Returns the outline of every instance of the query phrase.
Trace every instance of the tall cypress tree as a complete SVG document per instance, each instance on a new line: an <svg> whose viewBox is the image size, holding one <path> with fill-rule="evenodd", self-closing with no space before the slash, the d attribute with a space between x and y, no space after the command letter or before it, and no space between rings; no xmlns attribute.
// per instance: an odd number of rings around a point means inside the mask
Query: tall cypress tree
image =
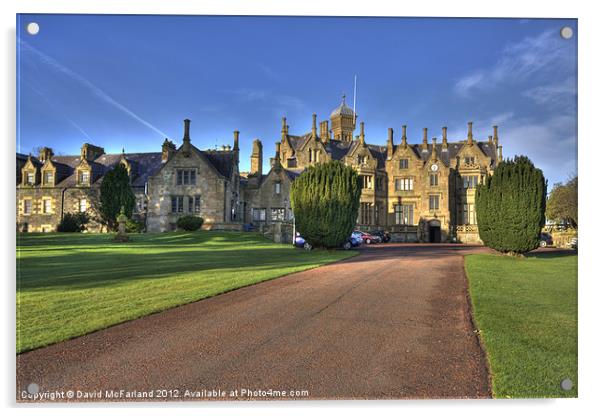
<svg viewBox="0 0 602 416"><path fill-rule="evenodd" d="M135 203L135 197L130 186L129 176L126 169L122 164L118 164L115 168L105 174L100 187L100 201L99 212L103 221L107 226L109 230L115 230L117 226L116 219L123 205L126 217L131 218Z"/></svg>
<svg viewBox="0 0 602 416"><path fill-rule="evenodd" d="M340 247L349 237L355 226L358 213L361 188L357 172L352 168L338 161L332 161L310 167L293 182L291 189L291 203L295 218L297 231L313 246L329 248Z"/></svg>
<svg viewBox="0 0 602 416"><path fill-rule="evenodd" d="M478 186L476 192L476 211L480 237L487 246L501 252L516 255L528 252L538 247L541 229L545 223L545 214L547 187L547 183L541 170L536 168L526 156L517 156L512 160L502 161L495 170L492 176L486 177L484 183Z"/></svg>

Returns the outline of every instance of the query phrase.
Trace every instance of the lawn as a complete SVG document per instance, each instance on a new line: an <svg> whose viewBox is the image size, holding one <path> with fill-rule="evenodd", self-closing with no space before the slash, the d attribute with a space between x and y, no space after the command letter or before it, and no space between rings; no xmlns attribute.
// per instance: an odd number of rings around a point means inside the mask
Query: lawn
<svg viewBox="0 0 602 416"><path fill-rule="evenodd" d="M17 241L17 352L22 352L78 336L122 322L226 292L244 286L315 267L352 256L358 252L314 250L309 252L286 245L275 244L255 233L213 232L136 234L129 243L113 243L111 234L19 234Z"/></svg>
<svg viewBox="0 0 602 416"><path fill-rule="evenodd" d="M495 255L471 255L466 257L466 266L475 320L485 345L491 368L493 393L498 398L514 397L577 397L577 256L569 253L553 252L540 252L522 259ZM560 383L565 378L571 379L574 386L570 391L561 390Z"/></svg>

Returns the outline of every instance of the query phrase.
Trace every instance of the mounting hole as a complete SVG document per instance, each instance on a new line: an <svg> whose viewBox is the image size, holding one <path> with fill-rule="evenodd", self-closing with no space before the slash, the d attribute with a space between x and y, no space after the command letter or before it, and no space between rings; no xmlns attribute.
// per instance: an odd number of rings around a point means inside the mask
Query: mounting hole
<svg viewBox="0 0 602 416"><path fill-rule="evenodd" d="M567 378L561 381L561 388L566 391L568 391L572 389L573 387L573 383L571 379Z"/></svg>
<svg viewBox="0 0 602 416"><path fill-rule="evenodd" d="M35 383L30 383L27 387L27 392L30 394L34 395L38 393L39 393L40 389L39 385Z"/></svg>
<svg viewBox="0 0 602 416"><path fill-rule="evenodd" d="M37 35L39 32L40 28L38 23L34 22L30 22L26 27L27 32L31 35Z"/></svg>
<svg viewBox="0 0 602 416"><path fill-rule="evenodd" d="M560 34L563 39L571 39L573 36L573 29L567 25L560 30Z"/></svg>

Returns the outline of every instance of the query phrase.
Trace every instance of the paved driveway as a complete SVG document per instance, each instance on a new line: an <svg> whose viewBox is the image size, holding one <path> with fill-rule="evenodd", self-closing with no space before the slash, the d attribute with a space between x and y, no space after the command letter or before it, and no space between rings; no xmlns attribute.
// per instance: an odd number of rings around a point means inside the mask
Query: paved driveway
<svg viewBox="0 0 602 416"><path fill-rule="evenodd" d="M362 248L361 255L344 261L259 284L126 323L17 356L17 394L33 381L44 391L103 391L110 390L143 391L162 389L175 390L181 399L186 390L204 395L208 391L221 389L226 392L237 389L257 390L306 391L309 399L384 398L427 398L490 397L485 359L470 321L462 255L486 249L456 245L412 245L389 244Z"/></svg>

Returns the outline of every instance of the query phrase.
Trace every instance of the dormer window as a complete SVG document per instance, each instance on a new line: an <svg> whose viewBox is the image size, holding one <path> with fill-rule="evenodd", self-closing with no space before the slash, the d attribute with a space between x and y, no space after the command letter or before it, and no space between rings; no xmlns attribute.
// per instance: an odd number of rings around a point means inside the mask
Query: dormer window
<svg viewBox="0 0 602 416"><path fill-rule="evenodd" d="M275 182L274 185L274 190L275 194L280 194L281 192L281 183L279 182Z"/></svg>
<svg viewBox="0 0 602 416"><path fill-rule="evenodd" d="M409 160L407 159L400 159L400 169L408 169L409 165Z"/></svg>
<svg viewBox="0 0 602 416"><path fill-rule="evenodd" d="M358 156L357 161L358 164L360 165L364 165L366 162L366 156Z"/></svg>
<svg viewBox="0 0 602 416"><path fill-rule="evenodd" d="M54 172L52 171L44 171L43 176L43 181L44 185L54 185Z"/></svg>
<svg viewBox="0 0 602 416"><path fill-rule="evenodd" d="M89 185L90 183L90 171L86 170L80 170L78 176L78 183L81 185Z"/></svg>
<svg viewBox="0 0 602 416"><path fill-rule="evenodd" d="M474 165L475 163L475 157L473 156L469 156L471 157L465 157L464 159L464 163L467 165Z"/></svg>
<svg viewBox="0 0 602 416"><path fill-rule="evenodd" d="M26 185L35 185L35 172L32 171L28 171L25 176L25 181Z"/></svg>

